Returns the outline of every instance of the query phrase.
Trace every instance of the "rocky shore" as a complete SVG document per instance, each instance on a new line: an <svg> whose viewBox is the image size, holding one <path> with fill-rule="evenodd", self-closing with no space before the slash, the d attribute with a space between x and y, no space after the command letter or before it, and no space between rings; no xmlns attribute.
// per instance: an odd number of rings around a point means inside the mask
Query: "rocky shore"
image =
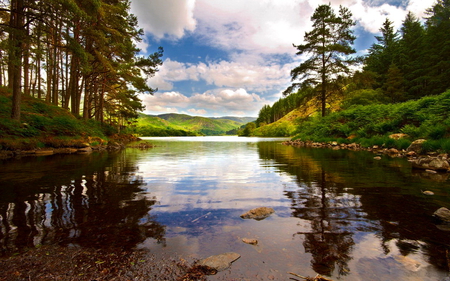
<svg viewBox="0 0 450 281"><path fill-rule="evenodd" d="M83 140L75 139L71 142L54 147L50 146L41 148L39 147L23 150L19 149L15 150L0 150L0 159L4 159L27 156L43 156L57 154L87 154L96 151L117 151L122 149L132 142L139 141L140 139L132 135L113 135L108 142L100 138L95 138L87 137ZM138 148L149 148L153 146L149 143L145 142L146 143L140 143L134 146Z"/></svg>
<svg viewBox="0 0 450 281"><path fill-rule="evenodd" d="M406 149L400 150L393 148L375 146L371 147L364 147L357 143L341 144L335 141L325 143L297 140L291 140L283 142L282 144L297 147L326 148L337 150L342 149L357 151L369 151L377 155L373 159L380 160L383 155L391 157L402 157L407 158L412 165L413 168L427 170L433 172L450 172L449 158L448 154L439 154L434 152L423 154L422 145L426 140L422 139L419 139L412 142L410 146Z"/></svg>

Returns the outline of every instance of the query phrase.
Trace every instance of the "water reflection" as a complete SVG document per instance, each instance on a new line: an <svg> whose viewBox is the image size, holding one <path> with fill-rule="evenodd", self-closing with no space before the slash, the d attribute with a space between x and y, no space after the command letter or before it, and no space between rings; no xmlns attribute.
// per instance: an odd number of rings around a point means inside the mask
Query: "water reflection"
<svg viewBox="0 0 450 281"><path fill-rule="evenodd" d="M373 160L373 155L369 153L297 148L280 149L275 153L268 147L261 145L259 151L262 158L273 158L277 163L288 164L278 166L279 171L289 173L296 176L299 189L285 191L285 195L292 201L291 206L293 216L310 222L310 230L296 233L304 236L303 244L305 252L312 254L311 267L319 274L340 278L351 273L351 269L348 265L349 261L362 254L355 250L355 243L361 243L361 238L364 233L375 233L384 255L372 259L367 257L358 258L358 272L368 278L376 278L375 271L394 274L385 268L392 268L401 279L404 273L400 269L405 267L414 272L420 269L425 265L420 261L421 257L440 270L448 271L448 250L450 246L450 237L447 232L438 230L432 219L431 215L439 206L449 206L448 200L437 197L431 198L421 194L421 190L427 187L441 193L449 187L446 175L438 175L434 178L422 173L412 173L410 168L403 159L386 159L378 162Z"/></svg>
<svg viewBox="0 0 450 281"><path fill-rule="evenodd" d="M186 255L192 258L201 258L230 251L240 253L241 257L229 271L209 278L213 280L288 280L290 272L313 276L317 273L341 280L440 280L448 273L446 252L450 243L449 232L437 228L430 215L441 206L450 207L449 193L450 185L445 177L437 179L411 172L411 168L404 159L390 159L374 160L371 153L322 149L309 149L284 146L275 140L267 141L227 137L223 138L168 139L150 140L158 146L149 150L128 149L118 154L101 154L31 158L0 162L0 244L2 253L12 253L25 247L41 244L59 244L64 246L145 248L156 254ZM261 206L273 207L276 212L264 221L242 220L239 215L250 209ZM247 245L241 241L245 238L258 238L258 245ZM421 190L432 190L436 195L430 197L422 194Z"/></svg>
<svg viewBox="0 0 450 281"><path fill-rule="evenodd" d="M0 244L2 255L41 244L76 245L86 247L111 247L130 248L150 237L164 243L165 228L154 220L149 213L156 202L155 198L141 195L143 180L138 173L138 168L127 159L126 153L115 154L102 154L35 157L4 161L0 175L1 186L0 191Z"/></svg>

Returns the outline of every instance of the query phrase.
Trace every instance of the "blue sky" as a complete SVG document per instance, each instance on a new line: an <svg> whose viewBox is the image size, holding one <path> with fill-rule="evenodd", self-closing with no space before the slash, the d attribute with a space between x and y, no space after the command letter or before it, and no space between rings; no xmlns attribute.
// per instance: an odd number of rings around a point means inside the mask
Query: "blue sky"
<svg viewBox="0 0 450 281"><path fill-rule="evenodd" d="M229 116L256 116L264 104L272 104L281 97L281 93L290 83L290 70L301 62L302 58L295 55L295 49L292 44L301 44L305 33L311 29L311 16L318 5L330 3L337 14L339 5L349 8L357 24L353 30L357 38L354 46L359 54L364 54L374 41L383 22L387 17L399 28L409 10L421 19L424 15L425 10L434 4L435 0L394 0L390 1L372 0L329 0L323 1L303 0L131 0L131 12L138 17L140 27L145 31L144 40L138 44L144 54L155 52L160 45L164 48L163 64L157 74L148 80L149 86L160 89L153 96L145 95L140 96L146 106L145 114L176 113L210 117Z"/></svg>

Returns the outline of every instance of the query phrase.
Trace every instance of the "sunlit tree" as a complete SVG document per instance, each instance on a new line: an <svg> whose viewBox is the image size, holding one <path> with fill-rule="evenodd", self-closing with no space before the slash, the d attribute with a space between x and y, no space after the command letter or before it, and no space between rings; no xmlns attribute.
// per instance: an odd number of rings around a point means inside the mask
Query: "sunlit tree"
<svg viewBox="0 0 450 281"><path fill-rule="evenodd" d="M347 8L340 6L339 15L336 15L330 4L318 6L311 18L313 22L313 28L311 32L306 32L304 38L305 44L297 45L293 45L298 50L296 55L309 55L309 58L298 66L291 70L291 76L294 83L283 92L285 96L300 88L312 86L316 86L320 94L322 116L326 116L326 104L329 86L338 76L350 73L349 66L358 62L357 60L349 56L356 52L351 46L356 38L351 29L356 23L351 19L352 14Z"/></svg>

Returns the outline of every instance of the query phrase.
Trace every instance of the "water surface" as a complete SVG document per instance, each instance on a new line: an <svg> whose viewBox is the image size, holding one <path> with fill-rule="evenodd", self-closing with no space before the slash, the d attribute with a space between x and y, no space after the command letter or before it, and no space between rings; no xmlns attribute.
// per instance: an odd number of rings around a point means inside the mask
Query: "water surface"
<svg viewBox="0 0 450 281"><path fill-rule="evenodd" d="M130 148L120 152L84 155L60 155L4 160L0 161L0 250L5 254L41 244L56 244L69 247L120 247L146 249L155 254L200 258L231 251L241 254L241 258L229 269L209 278L213 280L245 279L252 280L289 280L290 272L312 277L318 273L339 280L441 280L448 275L447 251L450 244L450 234L444 226L436 225L431 214L441 206L450 208L448 193L450 185L447 176L413 172L407 160L386 158L374 161L372 153L324 149L297 148L281 145L281 139L222 137L187 137L182 138L148 138L157 147L146 150ZM240 219L239 215L250 209L262 206L273 207L276 213L262 221ZM246 245L241 238L257 238L259 245ZM421 190L432 190L435 196L424 196Z"/></svg>

